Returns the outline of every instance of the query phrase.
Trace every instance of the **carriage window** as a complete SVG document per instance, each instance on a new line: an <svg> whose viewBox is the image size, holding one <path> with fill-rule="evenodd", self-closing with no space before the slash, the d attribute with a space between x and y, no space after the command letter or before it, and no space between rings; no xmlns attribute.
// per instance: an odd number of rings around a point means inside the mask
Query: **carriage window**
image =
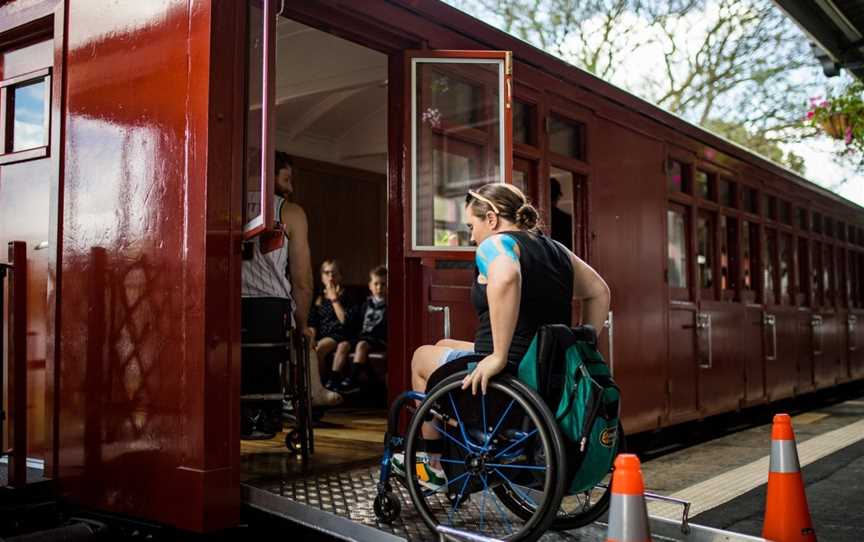
<svg viewBox="0 0 864 542"><path fill-rule="evenodd" d="M552 114L549 118L549 150L554 153L565 156L581 160L584 160L585 149L584 148L584 126L585 125L564 119Z"/></svg>
<svg viewBox="0 0 864 542"><path fill-rule="evenodd" d="M823 227L822 216L819 212L814 212L812 216L813 216L813 231L818 234L821 234L823 231Z"/></svg>
<svg viewBox="0 0 864 542"><path fill-rule="evenodd" d="M725 206L732 208L736 207L736 183L724 179L720 179L719 184L719 189L720 203Z"/></svg>
<svg viewBox="0 0 864 542"><path fill-rule="evenodd" d="M803 231L807 231L809 228L808 217L808 213L806 209L802 208L798 208L798 228Z"/></svg>
<svg viewBox="0 0 864 542"><path fill-rule="evenodd" d="M797 300L798 304L803 305L810 305L810 289L811 283L809 275L810 271L810 255L807 238L798 238L798 272L796 284Z"/></svg>
<svg viewBox="0 0 864 542"><path fill-rule="evenodd" d="M776 220L776 197L767 194L763 194L763 215L772 220Z"/></svg>
<svg viewBox="0 0 864 542"><path fill-rule="evenodd" d="M824 285L822 278L822 250L821 243L814 242L811 247L811 252L812 256L811 277L812 285L811 289L812 295L812 306L819 306L823 305Z"/></svg>
<svg viewBox="0 0 864 542"><path fill-rule="evenodd" d="M536 107L531 104L516 100L513 105L513 138L514 142L530 145L536 145L535 123L536 115Z"/></svg>
<svg viewBox="0 0 864 542"><path fill-rule="evenodd" d="M715 215L702 211L699 215L697 225L697 283L702 290L712 290L715 285L714 265L715 233Z"/></svg>
<svg viewBox="0 0 864 542"><path fill-rule="evenodd" d="M48 145L47 115L48 93L47 78L41 78L35 81L31 81L7 88L9 94L8 111L12 111L12 132L10 151L16 152Z"/></svg>
<svg viewBox="0 0 864 542"><path fill-rule="evenodd" d="M667 179L668 189L671 192L691 193L690 172L689 166L676 160L670 160Z"/></svg>
<svg viewBox="0 0 864 542"><path fill-rule="evenodd" d="M704 199L714 200L715 180L715 175L699 170L696 171L695 181L696 195Z"/></svg>
<svg viewBox="0 0 864 542"><path fill-rule="evenodd" d="M668 263L668 280L670 288L688 289L688 239L689 223L686 209L677 206L667 211Z"/></svg>
<svg viewBox="0 0 864 542"><path fill-rule="evenodd" d="M848 259L849 263L849 279L852 305L856 308L861 308L860 289L860 268L859 253L850 251Z"/></svg>
<svg viewBox="0 0 864 542"><path fill-rule="evenodd" d="M728 217L723 214L720 218L721 238L720 255L721 277L721 289L728 294L728 298L733 298L729 294L733 294L737 287L738 273L738 221L734 218Z"/></svg>
<svg viewBox="0 0 864 542"><path fill-rule="evenodd" d="M823 247L824 254L823 261L823 276L822 280L825 288L824 301L825 305L834 305L835 287L835 263L833 247L831 245L825 244Z"/></svg>
<svg viewBox="0 0 864 542"><path fill-rule="evenodd" d="M758 225L745 221L742 224L742 251L743 274L742 286L745 292L755 292L757 287L755 279L755 272L759 269L758 260Z"/></svg>
<svg viewBox="0 0 864 542"><path fill-rule="evenodd" d="M855 237L855 230L854 226L850 225L848 227L847 237L847 241L851 243L854 243L856 238Z"/></svg>
<svg viewBox="0 0 864 542"><path fill-rule="evenodd" d="M758 197L757 192L754 188L745 187L742 192L742 203L744 210L750 213L754 214L758 214Z"/></svg>
<svg viewBox="0 0 864 542"><path fill-rule="evenodd" d="M502 52L500 58L472 58L443 56L426 58L411 58L411 138L412 210L413 217L412 248L419 249L464 247L470 251L470 235L465 225L464 206L466 192L491 182L503 182L506 158L512 154L507 150L512 141L505 131L505 117L511 110L504 105L505 58Z"/></svg>
<svg viewBox="0 0 864 542"><path fill-rule="evenodd" d="M848 272L847 255L846 250L838 249L837 262L837 289L836 289L838 304L843 307L847 307L848 305L849 291L847 270Z"/></svg>
<svg viewBox="0 0 864 542"><path fill-rule="evenodd" d="M779 219L783 224L792 225L792 218L791 207L788 201L780 200L779 203Z"/></svg>
<svg viewBox="0 0 864 542"><path fill-rule="evenodd" d="M842 222L838 221L837 226L837 238L841 241L846 241L846 233L847 235L846 225Z"/></svg>
<svg viewBox="0 0 864 542"><path fill-rule="evenodd" d="M776 266L775 266L777 250L777 234L776 230L766 230L764 250L762 256L763 265L764 303L776 303L776 285L775 278Z"/></svg>
<svg viewBox="0 0 864 542"><path fill-rule="evenodd" d="M829 217L825 217L825 224L824 222L825 229L824 234L830 237L834 237L834 224L833 219Z"/></svg>
<svg viewBox="0 0 864 542"><path fill-rule="evenodd" d="M781 235L780 256L780 289L783 304L794 304L795 296L794 288L792 280L792 273L794 266L794 246L791 234L784 233Z"/></svg>

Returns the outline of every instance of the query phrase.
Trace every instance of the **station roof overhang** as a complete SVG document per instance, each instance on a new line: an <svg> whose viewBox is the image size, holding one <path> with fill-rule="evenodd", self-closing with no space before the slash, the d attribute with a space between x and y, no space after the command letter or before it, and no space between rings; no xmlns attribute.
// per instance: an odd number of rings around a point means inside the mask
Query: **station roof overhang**
<svg viewBox="0 0 864 542"><path fill-rule="evenodd" d="M773 0L777 5L796 22L809 37L815 55L821 64L825 75L830 77L839 75L841 68L845 68L858 79L864 81L864 2L860 0Z"/></svg>

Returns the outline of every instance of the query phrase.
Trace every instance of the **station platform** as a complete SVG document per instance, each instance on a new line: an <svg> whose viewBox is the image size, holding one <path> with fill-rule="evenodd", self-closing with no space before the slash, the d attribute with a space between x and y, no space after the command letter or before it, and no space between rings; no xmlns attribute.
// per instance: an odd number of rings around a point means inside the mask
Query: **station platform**
<svg viewBox="0 0 864 542"><path fill-rule="evenodd" d="M647 491L691 502L689 517L691 523L738 533L739 538L710 538L718 540L755 540L761 536L770 449L771 417L775 411L791 413L813 523L818 539L845 542L864 540L864 496L864 387L859 387L839 398L784 404L762 410L742 413L729 417L722 428L713 427L701 442L676 445L665 442L639 450ZM302 470L294 469L279 476L263 476L247 479L243 486L243 498L250 506L285 517L318 531L327 539L340 540L412 541L434 539L414 512L406 489L397 487L403 502L401 517L391 525L379 522L372 509L378 475L377 465L368 460L365 464L330 469L313 476L303 475ZM649 502L649 514L667 527L662 534L654 533L654 540L697 540L673 529L682 519L683 507L663 502ZM571 532L549 532L542 541L606 541L605 517L596 523ZM364 450L372 454L374 446ZM468 507L463 513L475 513Z"/></svg>

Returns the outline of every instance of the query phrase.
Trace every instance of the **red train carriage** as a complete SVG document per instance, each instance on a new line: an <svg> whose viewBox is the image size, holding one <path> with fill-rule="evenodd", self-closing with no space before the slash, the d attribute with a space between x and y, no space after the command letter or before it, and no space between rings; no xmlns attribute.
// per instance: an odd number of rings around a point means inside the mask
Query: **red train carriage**
<svg viewBox="0 0 864 542"><path fill-rule="evenodd" d="M390 397L407 387L412 349L444 337L471 338L474 324L468 297L474 255L462 231L460 199L469 187L506 176L527 190L551 224L553 183L561 189L557 207L569 216L568 243L603 275L614 292L603 349L624 392L624 423L631 434L806 393L864 377L858 318L864 303L864 216L860 207L437 1L186 2L182 0L101 5L95 2L15 0L0 4L0 229L14 268L3 315L7 326L5 442L11 449L9 483L21 486L26 457L54 482L58 494L88 507L203 532L237 524L240 506L240 287L241 242L271 228L272 150L294 156L297 200L309 215L313 264L336 254L343 262L347 283L363 287L367 268L386 262L390 272L390 326L386 370ZM508 85L494 59L513 72Z"/></svg>

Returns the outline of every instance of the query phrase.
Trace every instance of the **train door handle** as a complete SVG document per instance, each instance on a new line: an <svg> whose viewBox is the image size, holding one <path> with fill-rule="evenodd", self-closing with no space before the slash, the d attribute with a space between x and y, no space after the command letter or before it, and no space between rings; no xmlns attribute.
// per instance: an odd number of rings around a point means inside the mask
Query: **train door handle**
<svg viewBox="0 0 864 542"><path fill-rule="evenodd" d="M707 363L701 363L700 361L699 367L705 369L711 369L713 366L713 355L711 314L707 313L697 313L696 318L696 326L697 334L703 333L707 333Z"/></svg>
<svg viewBox="0 0 864 542"><path fill-rule="evenodd" d="M443 323L444 329L443 338L448 340L451 336L450 306L444 306L428 305L427 308L428 312L432 313L439 312L443 312L444 324Z"/></svg>
<svg viewBox="0 0 864 542"><path fill-rule="evenodd" d="M813 336L813 355L822 355L822 338L823 319L821 315L813 315L810 324L813 331L812 338Z"/></svg>
<svg viewBox="0 0 864 542"><path fill-rule="evenodd" d="M847 326L849 338L849 344L848 351L857 351L857 315L849 315L847 321Z"/></svg>
<svg viewBox="0 0 864 542"><path fill-rule="evenodd" d="M776 316L767 312L763 314L763 323L766 329L770 327L771 351L770 349L771 354L765 356L765 359L771 361L775 360L777 356L776 320Z"/></svg>

